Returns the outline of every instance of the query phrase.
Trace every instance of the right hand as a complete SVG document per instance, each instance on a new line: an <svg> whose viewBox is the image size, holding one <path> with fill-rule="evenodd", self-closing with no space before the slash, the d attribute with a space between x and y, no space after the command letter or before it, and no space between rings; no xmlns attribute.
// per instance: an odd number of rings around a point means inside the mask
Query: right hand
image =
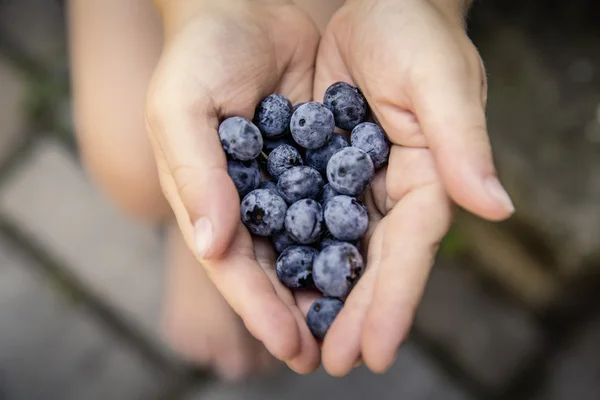
<svg viewBox="0 0 600 400"><path fill-rule="evenodd" d="M229 0L197 1L156 1L165 21L165 48L151 83L147 99L147 122L163 191L173 211L187 244L194 252L217 288L244 322L250 333L263 343L269 351L299 373L307 373L317 368L320 362L319 348L307 327L298 305L303 299L293 295L278 281L274 269L274 254L265 241L254 241L240 221L239 196L227 172L226 158L220 143L217 130L220 121L227 116L242 116L252 119L256 105L270 93L282 93L294 102L310 100L313 88L314 67L319 35L310 18L290 2L282 0L265 0L261 1Z"/></svg>

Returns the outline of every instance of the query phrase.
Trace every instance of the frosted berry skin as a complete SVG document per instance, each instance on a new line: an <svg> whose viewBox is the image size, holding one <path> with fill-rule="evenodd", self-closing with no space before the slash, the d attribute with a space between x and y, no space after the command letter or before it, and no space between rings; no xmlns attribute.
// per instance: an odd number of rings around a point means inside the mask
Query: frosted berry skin
<svg viewBox="0 0 600 400"><path fill-rule="evenodd" d="M335 125L333 113L321 103L313 102L307 102L298 107L291 117L290 124L290 128L292 136L295 142L307 149L315 149L323 146L329 140L335 129Z"/></svg>
<svg viewBox="0 0 600 400"><path fill-rule="evenodd" d="M374 165L375 169L381 168L388 160L390 149L389 142L383 130L376 124L369 122L365 122L356 126L351 133L351 142L352 146L360 149L366 152L370 157Z"/></svg>
<svg viewBox="0 0 600 400"><path fill-rule="evenodd" d="M363 259L356 247L349 243L343 242L331 244L323 249L314 260L313 267L313 279L316 286L325 296L343 298L347 296L354 285L362 274L364 267Z"/></svg>
<svg viewBox="0 0 600 400"><path fill-rule="evenodd" d="M287 170L295 166L300 166L304 165L301 154L294 147L284 144L274 149L269 155L267 163L267 169L270 175L275 179L276 179Z"/></svg>
<svg viewBox="0 0 600 400"><path fill-rule="evenodd" d="M272 94L261 101L255 112L254 122L263 134L266 139L275 139L284 135L287 130L293 111L292 103L284 96L280 94Z"/></svg>
<svg viewBox="0 0 600 400"><path fill-rule="evenodd" d="M284 229L280 232L275 234L270 238L274 246L277 253L279 254L283 252L287 247L298 245L298 244Z"/></svg>
<svg viewBox="0 0 600 400"><path fill-rule="evenodd" d="M251 191L259 187L261 179L261 170L256 160L246 161L227 160L227 167L228 173L234 183L240 197L242 198Z"/></svg>
<svg viewBox="0 0 600 400"><path fill-rule="evenodd" d="M333 133L329 141L322 146L316 149L306 150L306 165L315 169L325 176L328 160L338 151L349 146L348 142L341 134Z"/></svg>
<svg viewBox="0 0 600 400"><path fill-rule="evenodd" d="M273 190L275 193L279 193L277 191L277 186L275 182L270 180L266 180L261 182L258 188L263 189Z"/></svg>
<svg viewBox="0 0 600 400"><path fill-rule="evenodd" d="M276 272L279 279L286 287L294 289L310 289L314 288L314 284L312 276L312 271L313 261L318 252L315 248L304 246L290 246L283 251L276 260Z"/></svg>
<svg viewBox="0 0 600 400"><path fill-rule="evenodd" d="M325 106L332 110L335 120L335 124L338 128L350 131L359 124L364 121L367 111L367 104L366 100L358 88L343 82L337 82L330 86L325 93L323 102Z"/></svg>
<svg viewBox="0 0 600 400"><path fill-rule="evenodd" d="M322 237L321 241L319 243L319 249L322 250L332 244L345 242L335 238L328 232L326 232ZM360 242L358 241L351 241L349 243L356 247L360 252Z"/></svg>
<svg viewBox="0 0 600 400"><path fill-rule="evenodd" d="M341 194L352 196L359 196L370 184L374 176L375 169L372 161L368 154L362 150L354 147L346 147L333 155L329 161L327 167L327 175L328 181L332 188Z"/></svg>
<svg viewBox="0 0 600 400"><path fill-rule="evenodd" d="M311 306L307 314L306 321L310 331L316 339L323 340L330 327L337 316L342 309L344 304L341 300L329 297L324 297L316 300Z"/></svg>
<svg viewBox="0 0 600 400"><path fill-rule="evenodd" d="M339 195L341 194L334 190L329 183L328 183L324 185L321 195L320 200L322 206L324 207L329 200L334 197Z"/></svg>
<svg viewBox="0 0 600 400"><path fill-rule="evenodd" d="M223 148L230 157L237 160L248 161L256 158L262 150L263 146L263 139L259 130L252 122L245 118L236 116L225 119L220 125L218 131L219 137Z"/></svg>
<svg viewBox="0 0 600 400"><path fill-rule="evenodd" d="M265 189L256 189L245 196L242 201L240 209L242 221L251 233L260 236L270 236L282 230L284 226L285 216L287 210L287 206L284 200L278 195L271 190Z"/></svg>
<svg viewBox="0 0 600 400"><path fill-rule="evenodd" d="M321 205L316 200L310 199L301 199L290 206L287 211L285 219L285 229L292 239L301 244L311 244L317 242L320 237L324 227L323 212Z"/></svg>
<svg viewBox="0 0 600 400"><path fill-rule="evenodd" d="M292 204L301 199L305 198L318 199L321 193L324 184L323 179L316 169L304 166L290 168L280 176L277 184L278 190L280 194L288 204Z"/></svg>
<svg viewBox="0 0 600 400"><path fill-rule="evenodd" d="M334 197L328 201L324 209L324 217L328 231L337 239L343 241L355 241L361 238L367 231L369 220L366 207L359 199L344 195L340 195Z"/></svg>

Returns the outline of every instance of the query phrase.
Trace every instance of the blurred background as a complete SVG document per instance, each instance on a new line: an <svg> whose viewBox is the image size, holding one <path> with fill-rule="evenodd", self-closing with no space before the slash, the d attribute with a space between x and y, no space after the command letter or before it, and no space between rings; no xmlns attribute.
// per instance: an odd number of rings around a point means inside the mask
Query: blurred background
<svg viewBox="0 0 600 400"><path fill-rule="evenodd" d="M489 128L501 177L515 201L517 213L510 221L495 225L461 213L443 244L408 343L401 349L397 363L387 375L375 376L360 368L344 379L331 379L321 370L306 378L284 370L230 387L186 366L160 342L157 326L163 281L160 231L123 217L98 191L80 165L72 132L63 3L50 0L0 0L0 399L301 399L305 398L483 400L497 399L600 400L600 111L600 7L595 0L486 0L476 1L469 22L469 33L481 52L489 74Z"/></svg>

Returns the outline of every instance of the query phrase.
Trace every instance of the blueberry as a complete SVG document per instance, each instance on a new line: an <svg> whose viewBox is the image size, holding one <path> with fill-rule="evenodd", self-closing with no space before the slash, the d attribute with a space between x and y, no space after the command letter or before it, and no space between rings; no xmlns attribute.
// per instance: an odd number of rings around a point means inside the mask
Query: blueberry
<svg viewBox="0 0 600 400"><path fill-rule="evenodd" d="M324 297L316 300L310 307L306 317L306 321L309 328L314 337L319 340L323 340L331 325L345 304L339 299L328 297Z"/></svg>
<svg viewBox="0 0 600 400"><path fill-rule="evenodd" d="M263 189L256 189L245 196L242 201L241 206L241 217L243 222L251 233L261 236L270 236L282 230L284 225L285 217L287 210L287 206L284 200L278 195L271 190Z"/></svg>
<svg viewBox="0 0 600 400"><path fill-rule="evenodd" d="M263 144L263 139L259 130L252 122L245 118L241 117L231 117L224 120L220 125L218 131L219 136L222 146L226 153L234 159L239 160L246 161L254 159L259 155L262 150Z"/></svg>
<svg viewBox="0 0 600 400"><path fill-rule="evenodd" d="M277 253L281 253L287 248L294 245L298 244L288 233L284 230L278 233L277 233L271 237L274 246Z"/></svg>
<svg viewBox="0 0 600 400"><path fill-rule="evenodd" d="M297 167L293 167L284 172L279 178L277 186L280 194L289 205L303 198L308 198L317 199L320 194L323 187L323 179L316 169L304 166L299 166Z"/></svg>
<svg viewBox="0 0 600 400"><path fill-rule="evenodd" d="M290 129L294 140L303 147L309 149L315 149L324 145L330 138L335 128L334 117L332 112L322 104L315 102L309 102L302 105L293 113L290 123Z"/></svg>
<svg viewBox="0 0 600 400"><path fill-rule="evenodd" d="M300 103L296 103L298 104L294 105L293 110L294 112L301 106L307 102L302 102Z"/></svg>
<svg viewBox="0 0 600 400"><path fill-rule="evenodd" d="M259 186L261 178L261 170L256 160L246 161L227 160L227 167L229 176L231 177L241 198L243 198L246 194L255 189Z"/></svg>
<svg viewBox="0 0 600 400"><path fill-rule="evenodd" d="M330 139L326 144L319 148L306 151L306 164L311 167L317 170L324 175L326 174L327 163L333 154L342 149L349 146L348 142L341 134L333 133Z"/></svg>
<svg viewBox="0 0 600 400"><path fill-rule="evenodd" d="M285 229L294 240L302 244L310 244L315 242L320 238L324 224L323 219L323 210L320 204L316 201L312 199L303 199L296 202L289 207L285 219Z"/></svg>
<svg viewBox="0 0 600 400"><path fill-rule="evenodd" d="M284 96L280 94L272 94L262 100L256 110L254 120L259 129L263 132L264 136L271 139L276 138L284 134L289 125L290 120L293 110L291 102Z"/></svg>
<svg viewBox="0 0 600 400"><path fill-rule="evenodd" d="M312 277L312 271L313 261L318 252L316 249L306 246L292 246L285 249L279 256L276 263L276 272L279 279L286 287L296 289L310 289L314 288L314 283Z"/></svg>
<svg viewBox="0 0 600 400"><path fill-rule="evenodd" d="M344 241L352 241L360 239L367 231L369 220L366 207L360 200L346 195L340 195L334 197L328 201L324 209L324 217L328 230L336 239Z"/></svg>
<svg viewBox="0 0 600 400"><path fill-rule="evenodd" d="M363 122L355 127L352 131L351 136L351 143L353 147L359 148L369 154L374 165L375 169L382 167L388 159L390 151L390 146L387 137L381 128L376 124L369 122Z"/></svg>
<svg viewBox="0 0 600 400"><path fill-rule="evenodd" d="M278 194L276 182L275 182L271 180L266 180L261 182L258 188L261 189L265 189L274 191L274 193Z"/></svg>
<svg viewBox="0 0 600 400"><path fill-rule="evenodd" d="M329 183L333 189L342 194L353 196L359 196L369 185L374 176L374 168L372 160L367 153L360 149L353 147L346 147L333 155L330 160L327 166L327 176Z"/></svg>
<svg viewBox="0 0 600 400"><path fill-rule="evenodd" d="M324 185L320 199L321 205L324 207L329 200L334 197L339 195L341 193L339 193L328 183Z"/></svg>
<svg viewBox="0 0 600 400"><path fill-rule="evenodd" d="M276 148L284 144L289 145L299 150L302 148L289 136L285 136L279 139L271 140L264 140L263 145L263 152L268 155Z"/></svg>
<svg viewBox="0 0 600 400"><path fill-rule="evenodd" d="M351 244L344 242L331 244L323 249L314 260L313 267L313 279L317 288L326 296L343 298L348 294L361 275L363 271L364 266L362 257L356 247Z"/></svg>
<svg viewBox="0 0 600 400"><path fill-rule="evenodd" d="M330 234L332 233L327 232L322 238L320 242L319 243L319 249L322 250L332 244L339 243L343 243L344 241L339 240L335 238ZM356 240L358 241L350 241L349 243L356 247L360 252L360 241Z"/></svg>
<svg viewBox="0 0 600 400"><path fill-rule="evenodd" d="M294 147L284 144L274 149L269 155L267 163L267 169L269 173L274 179L278 179L281 174L292 167L304 165L301 154Z"/></svg>
<svg viewBox="0 0 600 400"><path fill-rule="evenodd" d="M335 124L338 128L346 130L351 130L360 123L364 121L367 109L367 104L366 100L358 88L352 86L344 82L337 82L332 85L326 90L323 103L334 112Z"/></svg>

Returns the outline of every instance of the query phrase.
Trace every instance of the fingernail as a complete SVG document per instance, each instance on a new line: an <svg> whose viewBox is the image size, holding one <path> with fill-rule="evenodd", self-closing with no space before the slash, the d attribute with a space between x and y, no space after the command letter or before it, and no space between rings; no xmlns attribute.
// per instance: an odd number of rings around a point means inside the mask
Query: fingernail
<svg viewBox="0 0 600 400"><path fill-rule="evenodd" d="M208 250L212 240L212 235L213 235L211 222L208 218L202 217L196 222L194 226L195 230L195 242L197 254L199 257L203 258Z"/></svg>
<svg viewBox="0 0 600 400"><path fill-rule="evenodd" d="M496 176L490 176L486 178L484 183L489 194L493 196L496 200L504 209L513 213L515 209L514 205L509 195L504 188Z"/></svg>

